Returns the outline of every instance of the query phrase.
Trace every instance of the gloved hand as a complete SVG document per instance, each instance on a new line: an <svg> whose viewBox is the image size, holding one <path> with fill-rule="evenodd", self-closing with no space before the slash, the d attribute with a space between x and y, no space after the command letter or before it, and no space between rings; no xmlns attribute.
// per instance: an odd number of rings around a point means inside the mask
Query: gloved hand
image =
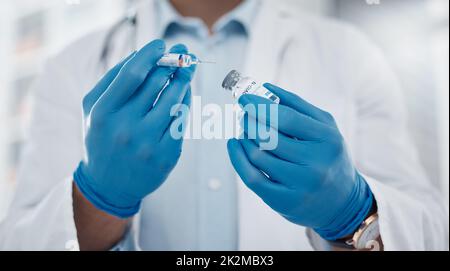
<svg viewBox="0 0 450 271"><path fill-rule="evenodd" d="M165 43L161 40L155 40L127 58L109 71L85 97L83 102L85 137L85 157L80 163L74 174L74 180L83 195L96 207L112 215L123 218L129 217L137 213L142 199L157 189L166 179L176 164L181 153L182 139L171 136L169 127L174 120L181 124L183 120L170 116L171 106L184 104L190 106L190 82L194 73L194 67L181 69L166 67L157 67L156 63L165 51ZM174 53L187 53L187 47L178 44L170 50ZM171 82L165 87L167 81Z"/></svg>
<svg viewBox="0 0 450 271"><path fill-rule="evenodd" d="M308 103L296 95L270 84L263 85L275 94L280 97L281 101L280 105L276 106L278 110L278 119L271 121L268 109L264 115L262 108L257 105L269 105L274 103L266 99L252 95L243 95L238 101L245 111L243 128L247 136L239 140L231 139L228 143L228 149L231 162L245 184L259 196L269 206L291 222L304 226L312 228L326 240L336 240L353 233L367 216L371 208L373 200L372 194L364 179L355 168L346 149L344 141L332 116L328 113ZM261 128L266 129L275 129L278 134L278 144L274 150L261 150L259 146L261 139L256 132L256 138L248 138L249 131L257 131ZM253 105L254 110L245 110L248 105Z"/></svg>

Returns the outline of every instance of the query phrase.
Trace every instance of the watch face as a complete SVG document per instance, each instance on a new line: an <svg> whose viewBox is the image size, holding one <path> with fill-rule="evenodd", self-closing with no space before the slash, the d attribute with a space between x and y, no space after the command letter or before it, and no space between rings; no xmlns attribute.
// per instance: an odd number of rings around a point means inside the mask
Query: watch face
<svg viewBox="0 0 450 271"><path fill-rule="evenodd" d="M380 250L380 246L381 246L377 240L380 234L379 230L379 226L378 219L376 219L366 227L364 231L355 245L356 248L361 249Z"/></svg>

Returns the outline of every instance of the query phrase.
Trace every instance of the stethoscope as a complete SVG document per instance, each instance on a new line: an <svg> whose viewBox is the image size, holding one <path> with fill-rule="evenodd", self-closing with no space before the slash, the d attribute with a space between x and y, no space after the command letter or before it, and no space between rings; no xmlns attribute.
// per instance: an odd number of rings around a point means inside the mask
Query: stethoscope
<svg viewBox="0 0 450 271"><path fill-rule="evenodd" d="M113 40L116 34L123 28L127 26L131 26L132 30L130 32L130 43L133 50L136 50L137 46L137 13L136 9L131 8L123 18L113 25L106 35L104 41L100 55L99 62L103 69L106 70L108 67L108 59L110 56Z"/></svg>
<svg viewBox="0 0 450 271"><path fill-rule="evenodd" d="M137 13L135 9L130 9L125 17L113 25L106 35L104 41L101 51L99 61L101 67L104 72L108 69L108 58L110 57L111 49L115 35L123 28L129 25L132 29L130 32L130 36L128 40L130 40L130 44L131 49L135 51L137 48L137 26L138 22L137 17ZM187 67L191 65L203 63L216 63L213 61L204 61L197 58L192 58L188 55L178 54L173 54L167 53L161 58L157 64L160 66L181 67Z"/></svg>

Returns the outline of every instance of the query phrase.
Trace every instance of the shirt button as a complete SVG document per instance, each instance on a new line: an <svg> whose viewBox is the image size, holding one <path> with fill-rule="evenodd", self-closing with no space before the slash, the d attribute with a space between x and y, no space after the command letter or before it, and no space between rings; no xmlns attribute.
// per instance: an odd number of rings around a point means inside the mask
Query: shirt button
<svg viewBox="0 0 450 271"><path fill-rule="evenodd" d="M211 191L216 191L220 190L220 189L222 185L221 181L217 179L214 178L209 180L208 185L209 189L213 190Z"/></svg>

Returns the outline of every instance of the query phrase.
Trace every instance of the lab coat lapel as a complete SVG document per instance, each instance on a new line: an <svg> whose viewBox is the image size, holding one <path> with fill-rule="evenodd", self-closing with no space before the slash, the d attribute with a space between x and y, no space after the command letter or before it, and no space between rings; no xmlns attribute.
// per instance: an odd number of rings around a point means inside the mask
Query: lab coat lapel
<svg viewBox="0 0 450 271"><path fill-rule="evenodd" d="M304 228L287 221L265 204L256 194L249 190L237 176L238 181L239 219L239 250L295 250L302 246L302 248L309 247ZM278 74L285 50L290 41L294 37L295 29L287 21L283 19L283 10L277 6L268 1L262 1L261 9L255 21L254 27L251 31L248 50L248 57L246 62L245 73L260 82L267 82L278 83Z"/></svg>
<svg viewBox="0 0 450 271"><path fill-rule="evenodd" d="M111 43L117 46L112 46L108 63L110 67L121 60L125 57L130 54L130 50L139 50L149 42L157 38L159 38L156 33L155 20L154 0L148 0L140 3L136 8L136 38L131 35L132 28L127 28L126 31L119 31L116 35ZM103 68L99 70L99 75L103 75L105 71Z"/></svg>
<svg viewBox="0 0 450 271"><path fill-rule="evenodd" d="M283 10L269 1L262 1L260 11L256 17L253 25L253 29L250 32L250 36L248 48L248 55L246 60L245 73L262 82L274 82L276 79L278 66L281 60L280 57L283 48L288 44L289 40L293 35L288 34L293 31L288 27L282 27L282 18L279 18Z"/></svg>
<svg viewBox="0 0 450 271"><path fill-rule="evenodd" d="M155 4L154 0L148 0L141 3L141 4L137 9L137 49L141 48L151 41L158 38L155 24L156 20L155 19L156 14L155 9Z"/></svg>

